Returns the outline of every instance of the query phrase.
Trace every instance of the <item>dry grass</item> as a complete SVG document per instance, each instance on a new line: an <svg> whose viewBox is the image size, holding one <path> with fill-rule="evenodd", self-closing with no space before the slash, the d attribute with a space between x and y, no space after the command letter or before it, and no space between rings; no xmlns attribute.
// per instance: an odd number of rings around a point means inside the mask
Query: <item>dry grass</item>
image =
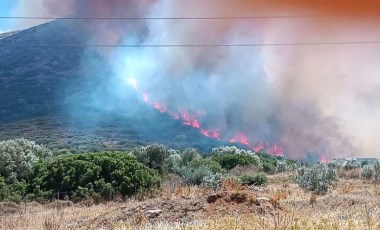
<svg viewBox="0 0 380 230"><path fill-rule="evenodd" d="M82 205L44 205L28 204L25 210L23 205L17 206L10 204L3 205L2 207L11 207L11 212L0 213L0 229L42 229L46 230L65 229L205 229L268 229L285 230L289 229L298 230L308 229L312 230L323 229L366 229L371 230L380 229L380 188L372 184L361 180L349 179L343 179L339 181L337 189L330 192L324 196L320 196L301 190L296 184L288 182L289 174L281 177L270 178L271 183L264 187L256 190L251 188L239 186L231 180L224 181L220 194L228 194L229 200L222 197L219 201L211 204L206 202L208 195L215 193L209 190L195 187L168 186L161 196L143 201L130 200L125 202L119 202L95 205L87 207ZM158 217L150 220L145 214L145 210L159 208L164 212ZM237 194L247 196L247 202L233 202L232 196ZM268 203L259 203L258 199L268 199Z"/></svg>

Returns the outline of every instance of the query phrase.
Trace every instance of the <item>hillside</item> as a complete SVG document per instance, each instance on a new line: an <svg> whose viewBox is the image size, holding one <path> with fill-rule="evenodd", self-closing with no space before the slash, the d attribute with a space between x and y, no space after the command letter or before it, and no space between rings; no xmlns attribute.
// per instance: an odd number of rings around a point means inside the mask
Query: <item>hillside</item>
<svg viewBox="0 0 380 230"><path fill-rule="evenodd" d="M70 148L80 151L106 149L117 149L131 147L153 142L161 142L171 147L180 148L191 146L206 150L223 143L205 138L195 130L182 125L179 121L175 121L138 101L139 99L133 94L127 95L129 99L111 97L112 88L105 88L103 82L108 80L112 72L104 58L98 53L82 47L42 47L37 45L62 44L81 44L86 42L88 38L81 24L71 22L55 21L14 33L9 33L0 40L0 140L23 137L45 144L52 148ZM91 55L92 62L83 63L83 58L87 55ZM95 102L92 99L95 93L103 96ZM28 45L33 44L37 46L17 46L21 44ZM104 108L99 111L99 103ZM114 106L108 106L111 100Z"/></svg>

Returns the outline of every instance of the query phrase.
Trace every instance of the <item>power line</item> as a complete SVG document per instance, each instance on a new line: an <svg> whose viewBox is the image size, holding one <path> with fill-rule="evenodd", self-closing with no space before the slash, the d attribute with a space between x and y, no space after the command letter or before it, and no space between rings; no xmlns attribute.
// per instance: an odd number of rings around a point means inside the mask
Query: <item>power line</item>
<svg viewBox="0 0 380 230"><path fill-rule="evenodd" d="M335 17L344 17L344 15L274 15L272 16L236 16L214 17L53 17L31 16L0 16L0 19L15 19L38 20L225 20L246 19L269 19L274 18L272 19L279 18L312 18Z"/></svg>
<svg viewBox="0 0 380 230"><path fill-rule="evenodd" d="M118 48L178 48L185 47L183 48L202 47L254 47L277 46L318 46L329 45L327 46L334 45L361 45L380 44L380 40L378 41L353 41L331 42L314 42L292 43L261 43L239 44L114 44L116 45L108 44L8 44L5 46L20 47L55 47L59 48L61 47L68 48L83 47Z"/></svg>

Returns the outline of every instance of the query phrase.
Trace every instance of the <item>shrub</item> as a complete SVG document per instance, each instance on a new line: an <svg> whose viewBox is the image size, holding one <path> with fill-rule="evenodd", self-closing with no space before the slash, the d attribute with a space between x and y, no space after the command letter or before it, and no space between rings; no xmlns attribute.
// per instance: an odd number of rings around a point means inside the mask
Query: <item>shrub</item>
<svg viewBox="0 0 380 230"><path fill-rule="evenodd" d="M200 185L205 182L203 179L213 173L205 166L202 166L194 168L190 167L183 167L181 168L179 173L182 178L184 183L187 185Z"/></svg>
<svg viewBox="0 0 380 230"><path fill-rule="evenodd" d="M39 145L32 141L22 138L20 139L16 139L5 141L0 141L0 176L4 177L5 181L9 183L13 183L20 180L27 179L32 172L33 171L33 167L39 160L51 157L52 153L49 149L42 145Z"/></svg>
<svg viewBox="0 0 380 230"><path fill-rule="evenodd" d="M245 174L239 177L240 183L244 185L256 185L258 186L266 184L268 181L267 177L265 174L259 173L261 174Z"/></svg>
<svg viewBox="0 0 380 230"><path fill-rule="evenodd" d="M337 181L337 173L336 169L323 164L315 166L311 168L301 168L297 170L298 175L296 180L300 187L313 192L320 195L327 193L328 189L335 186Z"/></svg>
<svg viewBox="0 0 380 230"><path fill-rule="evenodd" d="M265 173L272 174L276 172L276 166L270 163L266 162L264 162L263 165L263 170Z"/></svg>
<svg viewBox="0 0 380 230"><path fill-rule="evenodd" d="M363 168L361 176L364 179L371 180L373 178L374 174L374 169L368 165L364 165Z"/></svg>
<svg viewBox="0 0 380 230"><path fill-rule="evenodd" d="M166 159L170 154L169 150L164 146L160 144L153 144L147 146L133 149L132 153L138 160L139 161L150 168L157 170L162 175L165 171L165 166L164 164Z"/></svg>
<svg viewBox="0 0 380 230"><path fill-rule="evenodd" d="M373 165L374 169L374 179L376 182L380 182L380 160L376 160Z"/></svg>
<svg viewBox="0 0 380 230"><path fill-rule="evenodd" d="M212 151L212 159L217 162L225 169L230 170L237 166L243 166L254 165L260 168L262 167L262 165L260 159L256 154L251 151L243 150L238 148L234 146L230 147L224 147L214 148Z"/></svg>
<svg viewBox="0 0 380 230"><path fill-rule="evenodd" d="M192 148L187 148L189 149L186 149L182 152L181 157L184 165L186 165L191 162L197 160L201 158L196 149Z"/></svg>
<svg viewBox="0 0 380 230"><path fill-rule="evenodd" d="M71 199L81 199L89 197L111 199L115 193L119 193L125 196L133 195L139 192L160 187L160 180L155 172L138 162L134 157L124 153L118 152L103 152L103 153L68 155L61 156L49 161L42 162L36 165L31 190L34 189L34 193L36 197L41 196L41 191L51 198L59 192L63 192L68 193Z"/></svg>
<svg viewBox="0 0 380 230"><path fill-rule="evenodd" d="M221 188L222 180L223 178L222 174L218 173L210 173L203 178L202 186L210 188L216 190Z"/></svg>
<svg viewBox="0 0 380 230"><path fill-rule="evenodd" d="M188 167L193 168L195 168L203 166L208 168L211 172L216 173L222 173L226 170L223 170L222 166L217 162L210 158L201 158L193 161L189 162Z"/></svg>
<svg viewBox="0 0 380 230"><path fill-rule="evenodd" d="M347 157L349 158L346 158L344 163L343 164L343 168L346 170L351 170L357 168L361 167L360 166L360 163L358 162L356 158L352 157Z"/></svg>
<svg viewBox="0 0 380 230"><path fill-rule="evenodd" d="M284 161L278 161L277 164L276 169L276 173L283 173L287 171L287 163Z"/></svg>
<svg viewBox="0 0 380 230"><path fill-rule="evenodd" d="M180 168L183 163L181 156L179 154L175 153L176 154L171 154L165 161L165 166L166 170L170 173L177 173L179 168Z"/></svg>
<svg viewBox="0 0 380 230"><path fill-rule="evenodd" d="M231 155L225 154L226 155L221 155L213 156L213 160L214 160L220 164L224 169L230 170L236 167L237 166L245 166L252 165L255 163L252 157L248 155L244 154L235 155Z"/></svg>

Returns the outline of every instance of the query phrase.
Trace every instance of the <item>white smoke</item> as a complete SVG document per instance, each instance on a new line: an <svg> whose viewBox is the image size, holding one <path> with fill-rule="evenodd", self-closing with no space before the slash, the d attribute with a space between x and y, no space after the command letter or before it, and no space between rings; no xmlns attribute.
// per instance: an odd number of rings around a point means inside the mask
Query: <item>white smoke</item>
<svg viewBox="0 0 380 230"><path fill-rule="evenodd" d="M170 47L115 50L111 57L116 75L122 83L135 78L140 89L149 93L152 97L172 110L186 109L195 113L201 111L206 113L202 120L206 126L222 128L226 133L245 132L253 142L262 141L284 144L289 156L305 159L306 153L325 154L330 158L354 154L366 156L378 156L377 138L380 134L380 105L379 101L380 79L377 75L380 71L380 44L347 44L343 45L325 45L242 47ZM162 20L132 21L111 21L103 23L91 23L91 30L98 42L117 44L121 40L128 44L205 44L310 43L352 41L367 41L380 39L380 32L377 28L378 19L365 19L334 17L318 18L292 18L213 20ZM48 1L49 14L112 17L134 15L145 17L202 17L267 15L301 15L338 12L350 12L356 9L354 1L336 1L332 4L328 1L312 2L293 0L293 5L280 1L256 1L239 0L235 1L201 0L163 0L138 2L134 1L108 1L100 0L63 3L56 0ZM40 3L34 11L45 13ZM19 9L28 9L30 3L24 3ZM371 7L363 9L366 13Z"/></svg>

